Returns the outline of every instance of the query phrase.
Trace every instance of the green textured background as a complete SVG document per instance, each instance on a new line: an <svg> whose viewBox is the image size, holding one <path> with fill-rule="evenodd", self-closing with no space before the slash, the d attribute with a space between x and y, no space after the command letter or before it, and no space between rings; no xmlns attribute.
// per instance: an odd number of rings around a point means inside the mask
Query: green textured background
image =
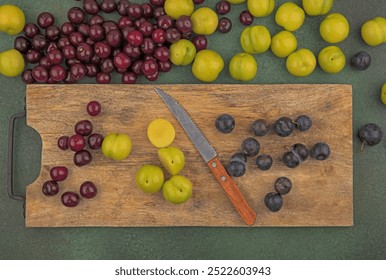
<svg viewBox="0 0 386 280"><path fill-rule="evenodd" d="M385 163L386 141L360 154L360 144L354 134L354 227L316 228L111 228L25 228L21 203L7 197L6 186L7 126L11 115L24 109L25 86L18 77L13 79L0 76L0 259L386 259L386 202ZM386 0L358 0L338 1L333 5L333 12L340 12L347 16L351 27L350 37L339 44L348 58L360 50L366 50L372 55L373 63L367 71L354 71L349 65L338 75L328 75L317 68L311 76L304 78L295 78L288 74L285 68L285 60L277 58L270 52L256 56L259 66L259 73L251 83L336 83L353 85L353 124L354 132L362 125L368 122L376 122L386 130L385 107L380 101L380 89L386 78L386 44L376 47L369 47L360 39L360 27L365 21L377 16L386 17ZM25 121L19 121L16 126L15 175L15 187L17 193L25 194L25 186L34 181L40 170L41 143L39 135L32 129L26 126ZM67 8L82 3L71 0L54 1L44 0L0 0L0 4L16 4L25 11L28 22L35 21L38 14L43 11L51 11L61 25L65 20ZM242 28L238 20L239 13L246 8L245 4L232 6L232 12L229 16L233 23L233 30L225 35L215 34L209 37L209 47L218 51L227 63L232 55L241 51L238 38ZM305 24L296 33L300 47L310 48L316 54L328 44L321 39L318 30L322 17L306 17ZM160 75L158 83L200 83L192 75L189 67L176 67L169 73ZM280 30L272 16L255 20L254 24L265 24L273 34ZM12 48L14 37L0 33L0 51ZM234 83L226 68L215 83ZM216 0L206 0L204 5L214 8ZM114 83L120 82L116 75ZM143 78L139 83L148 83ZM92 79L83 81L93 83ZM285 2L278 0L277 5ZM298 4L302 1L292 1Z"/></svg>

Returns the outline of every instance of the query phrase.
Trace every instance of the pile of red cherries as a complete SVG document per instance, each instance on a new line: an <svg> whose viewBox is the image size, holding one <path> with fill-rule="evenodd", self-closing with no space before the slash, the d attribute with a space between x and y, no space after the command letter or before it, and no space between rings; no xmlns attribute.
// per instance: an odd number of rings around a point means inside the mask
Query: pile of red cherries
<svg viewBox="0 0 386 280"><path fill-rule="evenodd" d="M170 45L182 38L190 38L192 34L190 16L181 16L177 21L166 15L163 7L165 0L150 0L146 3L141 4L131 3L127 0L83 0L83 8L77 7L70 8L67 13L68 21L59 26L55 25L55 18L50 12L44 12L38 15L36 23L26 23L24 30L24 36L18 36L14 41L15 48L23 54L27 62L34 66L23 72L22 79L26 84L39 83L75 83L86 77L95 78L97 83L103 84L110 83L114 72L121 74L121 82L127 84L136 83L138 76L143 76L150 81L156 81L160 72L169 72L172 66L169 50ZM192 39L192 43L198 44L198 49L206 48L207 41L202 35ZM116 13L120 15L118 20L107 20L107 14Z"/></svg>
<svg viewBox="0 0 386 280"><path fill-rule="evenodd" d="M60 150L67 150L69 149L74 152L73 160L75 165L79 167L89 164L92 160L92 154L85 148L87 147L91 150L97 150L101 149L104 137L98 133L93 133L93 124L88 120L81 120L75 124L75 133L71 137L65 136L59 137L57 144ZM79 191L80 195L73 191L66 191L61 196L61 201L64 206L69 207L74 207L78 205L80 201L80 196L87 199L94 198L97 194L97 186L91 181L86 181L81 184ZM68 168L64 166L55 166L50 169L50 175L51 179L43 183L42 190L43 194L50 197L59 194L59 182L62 182L67 179L69 172ZM99 102L95 101L92 101L87 104L86 110L90 116L98 116L101 111L101 106Z"/></svg>
<svg viewBox="0 0 386 280"><path fill-rule="evenodd" d="M132 3L128 0L82 0L82 7L73 7L68 10L67 15L68 21L59 26L55 21L55 17L49 12L43 12L39 14L35 23L27 23L24 28L24 36L18 36L14 42L14 48L23 54L25 59L31 67L26 69L21 76L23 82L27 84L40 83L51 84L60 83L73 84L87 77L94 78L98 84L109 84L112 80L112 74L115 72L121 75L121 82L125 84L136 84L139 76L143 76L150 81L156 81L160 73L170 71L172 67L169 49L171 44L181 39L190 39L198 51L206 49L208 42L205 35L195 35L192 31L192 24L189 16L182 16L175 20L166 14L164 7L165 0L150 0L143 4ZM223 16L219 20L217 30L222 33L228 33L232 27L231 19L223 17L231 11L231 4L227 1L221 0L216 3L215 9L218 15ZM239 15L240 23L246 26L252 24L253 16L246 10ZM120 19L116 20L108 19L108 14L118 13ZM204 3L204 0L192 0L196 5Z"/></svg>

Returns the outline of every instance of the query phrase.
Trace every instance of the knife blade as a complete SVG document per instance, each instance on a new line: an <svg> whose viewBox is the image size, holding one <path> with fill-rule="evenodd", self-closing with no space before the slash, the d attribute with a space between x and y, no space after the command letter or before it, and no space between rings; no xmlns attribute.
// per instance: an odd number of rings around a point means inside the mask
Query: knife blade
<svg viewBox="0 0 386 280"><path fill-rule="evenodd" d="M220 161L217 156L217 152L215 150L210 144L182 106L170 95L161 89L155 87L155 91L160 97L181 125L188 136L199 152L222 187L228 197L236 209L240 216L247 225L253 225L256 218L256 214L252 208L248 204L245 198Z"/></svg>

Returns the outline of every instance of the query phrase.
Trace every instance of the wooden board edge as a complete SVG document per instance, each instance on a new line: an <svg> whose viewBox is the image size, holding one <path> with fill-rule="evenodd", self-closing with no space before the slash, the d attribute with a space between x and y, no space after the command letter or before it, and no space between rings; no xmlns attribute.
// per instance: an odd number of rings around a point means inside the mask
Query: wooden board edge
<svg viewBox="0 0 386 280"><path fill-rule="evenodd" d="M312 225L307 224L291 225L254 225L250 226L246 225L214 225L216 226L210 225L104 225L100 224L86 225L80 227L82 228L142 228L146 229L151 228L193 228L191 227L200 228L260 228L326 228L324 227L333 228L347 228L355 226L352 220L351 222L344 223L337 225L326 224ZM78 228L81 226L75 225L57 225L43 226L31 224L26 221L25 226L28 228Z"/></svg>

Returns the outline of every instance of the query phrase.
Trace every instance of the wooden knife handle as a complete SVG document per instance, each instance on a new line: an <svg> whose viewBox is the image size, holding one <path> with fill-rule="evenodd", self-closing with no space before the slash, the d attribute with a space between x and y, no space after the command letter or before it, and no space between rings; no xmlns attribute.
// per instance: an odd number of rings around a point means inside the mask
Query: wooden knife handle
<svg viewBox="0 0 386 280"><path fill-rule="evenodd" d="M224 167L220 161L217 156L208 162L208 165L214 175L220 184L243 220L247 225L253 225L256 218L256 214L253 210L248 204L243 195L235 183L229 175Z"/></svg>

